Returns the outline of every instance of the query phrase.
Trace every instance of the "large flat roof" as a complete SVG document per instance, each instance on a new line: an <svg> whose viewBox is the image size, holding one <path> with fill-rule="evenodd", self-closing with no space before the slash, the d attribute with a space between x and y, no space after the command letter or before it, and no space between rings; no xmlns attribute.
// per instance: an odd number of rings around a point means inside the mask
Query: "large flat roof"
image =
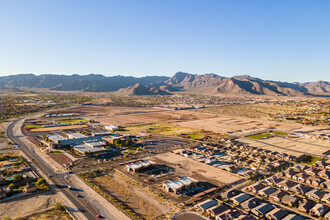
<svg viewBox="0 0 330 220"><path fill-rule="evenodd" d="M82 153L87 152L95 153L98 152L102 152L106 150L104 147L99 147L101 146L96 147L92 147L87 144L79 144L75 145L72 145L73 148L78 151Z"/></svg>
<svg viewBox="0 0 330 220"><path fill-rule="evenodd" d="M105 129L114 130L118 129L118 126L110 125L106 125L108 126L104 126Z"/></svg>
<svg viewBox="0 0 330 220"><path fill-rule="evenodd" d="M141 161L131 164L125 166L128 168L130 168L136 170L134 169L138 169L144 167L149 166L156 163L153 162L148 160L145 161Z"/></svg>
<svg viewBox="0 0 330 220"><path fill-rule="evenodd" d="M91 133L95 136L104 135L111 135L112 133L108 131L102 131L98 132L93 132Z"/></svg>
<svg viewBox="0 0 330 220"><path fill-rule="evenodd" d="M196 182L198 181L194 179L189 177L181 177L177 178L177 179L164 182L164 186L165 184L168 188L179 189L184 186L188 185L194 182Z"/></svg>
<svg viewBox="0 0 330 220"><path fill-rule="evenodd" d="M85 135L77 132L75 133L69 133L67 134L69 138L77 139L80 138L84 138L88 136Z"/></svg>
<svg viewBox="0 0 330 220"><path fill-rule="evenodd" d="M93 140L87 140L89 141L84 141L85 144L91 147L96 147L108 145L107 144L105 141Z"/></svg>
<svg viewBox="0 0 330 220"><path fill-rule="evenodd" d="M52 140L55 141L59 142L58 141L66 140L68 139L64 137L56 134L57 135L48 135L47 137Z"/></svg>
<svg viewBox="0 0 330 220"><path fill-rule="evenodd" d="M90 136L92 137L87 137L75 139L69 139L61 141L61 143L63 146L70 145L75 145L80 144L86 141L93 140L98 141L102 140L102 137L104 136Z"/></svg>

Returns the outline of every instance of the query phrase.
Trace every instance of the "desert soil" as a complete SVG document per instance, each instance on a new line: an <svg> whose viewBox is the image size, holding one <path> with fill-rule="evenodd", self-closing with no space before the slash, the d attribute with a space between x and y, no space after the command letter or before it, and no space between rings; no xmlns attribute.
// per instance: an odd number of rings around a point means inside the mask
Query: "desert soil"
<svg viewBox="0 0 330 220"><path fill-rule="evenodd" d="M159 218L162 214L166 214L170 209L168 206L162 203L154 198L150 196L145 192L144 188L140 188L132 185L121 177L116 171L113 175L108 175L104 176L96 177L92 180L97 184L100 185L112 195L125 203L137 213L141 215L146 219L154 219Z"/></svg>
<svg viewBox="0 0 330 220"><path fill-rule="evenodd" d="M0 219L4 218L4 217L8 216L12 218L20 217L32 214L33 213L47 208L54 207L56 203L61 201L57 198L57 197L49 192L44 192L46 193L42 193L27 197L10 201L3 203L1 203L0 208Z"/></svg>
<svg viewBox="0 0 330 220"><path fill-rule="evenodd" d="M59 220L70 220L72 219L70 215L65 211L55 210L56 209L53 209L39 213L36 213L27 217L24 218L24 220Z"/></svg>
<svg viewBox="0 0 330 220"><path fill-rule="evenodd" d="M84 118L93 120L98 121L105 125L128 126L160 122L165 123L171 123L183 121L192 120L204 119L214 117L212 114L181 110L181 111L166 110L157 108L148 108L116 107L109 107L89 106L87 107L82 107L76 108L71 110L70 113L74 113L83 114Z"/></svg>
<svg viewBox="0 0 330 220"><path fill-rule="evenodd" d="M193 173L197 173L207 178L208 179L212 179L216 180L219 184L219 185L226 184L230 184L240 180L242 179L230 173L211 166L193 160L170 152L167 153L160 154L156 156L154 156L158 159L165 161L174 165L174 166L178 166L184 170L187 171L188 174L193 175Z"/></svg>

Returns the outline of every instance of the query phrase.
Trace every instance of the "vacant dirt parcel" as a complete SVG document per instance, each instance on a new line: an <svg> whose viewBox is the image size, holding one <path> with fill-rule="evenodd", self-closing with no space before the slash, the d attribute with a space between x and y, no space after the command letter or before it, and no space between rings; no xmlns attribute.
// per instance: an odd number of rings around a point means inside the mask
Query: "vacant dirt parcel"
<svg viewBox="0 0 330 220"><path fill-rule="evenodd" d="M167 153L161 154L160 154L155 157L159 159L165 161L181 168L187 171L187 175L194 173L197 173L207 178L208 179L213 179L219 183L230 184L240 180L242 179L238 177L229 173L230 172L223 171L219 169L193 160L170 152Z"/></svg>
<svg viewBox="0 0 330 220"><path fill-rule="evenodd" d="M297 138L275 137L271 137L257 140L243 137L238 139L238 141L257 147L274 151L278 151L278 152L290 154L298 156L305 154L312 154L320 156L324 153L330 149L329 143L326 142L302 138Z"/></svg>
<svg viewBox="0 0 330 220"><path fill-rule="evenodd" d="M24 217L24 220L41 220L45 219L50 220L72 220L71 216L65 211L61 210L52 209L50 210L44 211L39 213L35 213L35 214Z"/></svg>
<svg viewBox="0 0 330 220"><path fill-rule="evenodd" d="M1 203L0 208L0 219L5 218L3 217L9 216L14 219L14 218L22 216L25 216L38 211L52 207L54 207L56 203L61 201L57 198L57 197L51 194L51 192L46 192L39 194L32 197L28 197L24 199L20 199L7 202L3 203Z"/></svg>
<svg viewBox="0 0 330 220"><path fill-rule="evenodd" d="M171 208L146 193L145 188L135 187L137 186L133 185L116 172L112 174L102 176L98 176L93 178L93 182L100 186L104 189L110 194L126 204L129 207L144 218L148 220L159 219L163 219L165 215Z"/></svg>
<svg viewBox="0 0 330 220"><path fill-rule="evenodd" d="M75 112L84 115L84 118L95 120L100 122L106 124L121 126L128 126L144 124L156 123L160 122L165 123L170 123L182 121L203 119L215 117L212 114L181 110L182 111L176 111L165 109L154 108L132 107L114 107L110 106L106 107L94 106L89 106L87 107L81 107L73 109L70 109L70 113Z"/></svg>
<svg viewBox="0 0 330 220"><path fill-rule="evenodd" d="M221 134L236 132L244 133L243 130L247 130L246 133L250 132L246 129L265 129L276 128L279 130L287 130L296 129L302 126L301 125L295 124L291 124L283 123L253 119L242 118L240 117L221 116L221 117L206 119L188 121L184 122L179 122L175 124L185 127L188 127L198 129L203 129L208 131L212 131L218 133L223 133Z"/></svg>
<svg viewBox="0 0 330 220"><path fill-rule="evenodd" d="M119 133L126 134L130 134L142 132L146 132L156 134L169 135L167 136L175 135L179 135L183 133L188 134L198 134L199 130L190 128L187 128L179 126L173 124L159 123L155 123L153 124L149 124L133 126L129 126L124 128L125 131L119 131ZM201 138L203 138L203 135L201 135Z"/></svg>

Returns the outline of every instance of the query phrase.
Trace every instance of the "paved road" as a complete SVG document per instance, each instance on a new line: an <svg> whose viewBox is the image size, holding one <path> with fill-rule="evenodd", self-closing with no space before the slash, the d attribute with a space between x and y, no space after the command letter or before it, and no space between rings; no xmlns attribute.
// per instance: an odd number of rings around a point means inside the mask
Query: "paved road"
<svg viewBox="0 0 330 220"><path fill-rule="evenodd" d="M33 161L34 165L38 168L53 182L55 186L51 186L51 188L56 190L56 192L62 193L77 209L70 207L68 208L71 213L75 217L80 220L82 216L83 217L88 220L97 219L95 215L99 214L95 207L88 202L82 198L76 196L76 192L72 191L67 188L68 184L69 184L65 178L65 174L56 174L53 170L39 155L35 153L33 148L22 141L19 135L20 125L24 119L19 119L13 121L7 128L7 136L13 143L18 145L18 147L29 159ZM35 171L40 174L32 165L31 168Z"/></svg>

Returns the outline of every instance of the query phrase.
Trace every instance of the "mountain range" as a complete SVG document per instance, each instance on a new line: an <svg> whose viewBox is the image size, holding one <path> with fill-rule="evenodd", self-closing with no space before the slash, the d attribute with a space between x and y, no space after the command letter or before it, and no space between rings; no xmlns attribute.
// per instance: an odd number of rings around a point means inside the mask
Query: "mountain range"
<svg viewBox="0 0 330 220"><path fill-rule="evenodd" d="M179 91L186 91L211 94L213 95L220 94L272 95L295 96L302 96L314 94L330 94L330 83L326 81L322 81L305 83L292 83L264 80L246 75L230 77L224 77L213 74L206 74L200 75L181 72L177 72L174 76L170 77L162 76L148 76L139 78L130 76L114 76L108 77L99 74L81 75L64 75L46 74L42 75L26 74L13 75L0 77L0 88L18 88L22 87L29 88L45 88L58 91L73 91L96 92L112 92L123 95L170 95L174 92Z"/></svg>

